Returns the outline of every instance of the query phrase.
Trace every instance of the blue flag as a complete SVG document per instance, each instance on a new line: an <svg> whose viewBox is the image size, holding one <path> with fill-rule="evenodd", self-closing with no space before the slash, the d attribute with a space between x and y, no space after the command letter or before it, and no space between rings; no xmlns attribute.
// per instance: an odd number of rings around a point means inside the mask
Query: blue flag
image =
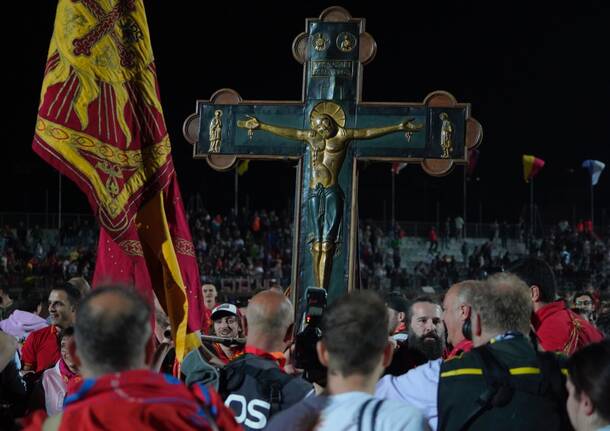
<svg viewBox="0 0 610 431"><path fill-rule="evenodd" d="M588 169L591 176L592 185L594 186L598 183L601 173L604 169L606 165L602 162L597 160L585 160L582 164L582 168Z"/></svg>

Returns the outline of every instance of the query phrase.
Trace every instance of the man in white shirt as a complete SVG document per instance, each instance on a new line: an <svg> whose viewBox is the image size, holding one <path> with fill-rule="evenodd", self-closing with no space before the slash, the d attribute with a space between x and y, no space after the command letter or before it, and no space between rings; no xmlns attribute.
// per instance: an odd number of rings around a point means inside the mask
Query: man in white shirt
<svg viewBox="0 0 610 431"><path fill-rule="evenodd" d="M472 340L475 349L444 362L440 359L420 366L399 377L386 376L378 382L375 393L377 397L406 402L421 410L427 418L432 429L449 430L514 430L562 429L562 410L566 410L561 400L562 394L556 392L554 383L562 379L559 363L552 354L547 360L538 356L527 336L531 311L531 300L527 285L516 276L508 273L498 273L488 278L482 288L473 289L470 315ZM500 389L507 387L512 390L499 393ZM496 378L502 372L502 380Z"/></svg>
<svg viewBox="0 0 610 431"><path fill-rule="evenodd" d="M377 385L375 395L379 397L404 401L416 407L423 413L432 429L436 429L438 420L437 404L438 388L442 358L437 358L412 369L397 377L386 376ZM464 352L472 350L472 341L465 338L463 331L464 327L464 320L468 319L470 315L472 297L476 288L483 286L480 281L468 280L463 282L455 284L446 292L444 302L443 321L446 327L448 341L452 343L454 349L449 353L449 357L454 357Z"/></svg>
<svg viewBox="0 0 610 431"><path fill-rule="evenodd" d="M389 341L387 336L388 324L388 313L384 303L375 293L364 291L353 293L336 300L324 315L322 323L322 338L317 345L317 352L321 363L327 367L327 386L322 396L309 397L273 417L266 430L270 431L287 429L298 431L315 429L319 431L342 430L342 431L357 430L370 431L429 430L422 413L402 402L376 399L373 395L377 381L392 358L393 345Z"/></svg>

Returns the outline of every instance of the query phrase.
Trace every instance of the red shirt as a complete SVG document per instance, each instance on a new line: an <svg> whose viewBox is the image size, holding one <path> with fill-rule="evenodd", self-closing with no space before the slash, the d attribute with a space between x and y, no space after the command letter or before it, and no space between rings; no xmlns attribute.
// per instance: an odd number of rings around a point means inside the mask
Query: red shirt
<svg viewBox="0 0 610 431"><path fill-rule="evenodd" d="M22 360L23 364L28 366L36 372L39 372L52 367L56 364L60 357L60 347L58 339L58 331L54 324L33 332L27 337L22 348Z"/></svg>
<svg viewBox="0 0 610 431"><path fill-rule="evenodd" d="M566 307L564 301L560 300L546 305L534 313L532 321L538 339L541 346L547 351L555 351L570 355L581 348L591 343L598 342L604 338L603 334L591 324Z"/></svg>
<svg viewBox="0 0 610 431"><path fill-rule="evenodd" d="M465 339L464 339L457 344L453 348L447 355L445 359L446 360L452 359L453 358L464 353L468 352L473 349L473 344L471 340Z"/></svg>
<svg viewBox="0 0 610 431"><path fill-rule="evenodd" d="M210 333L210 329L212 325L211 314L212 314L212 310L208 308L204 305L203 310L202 321L201 326L201 330L204 334L208 334Z"/></svg>
<svg viewBox="0 0 610 431"><path fill-rule="evenodd" d="M251 230L254 232L258 232L260 229L260 217L256 216L253 221L251 226Z"/></svg>
<svg viewBox="0 0 610 431"><path fill-rule="evenodd" d="M400 322L398 326L395 329L392 334L393 335L401 333L407 333L407 324L406 326L405 322Z"/></svg>

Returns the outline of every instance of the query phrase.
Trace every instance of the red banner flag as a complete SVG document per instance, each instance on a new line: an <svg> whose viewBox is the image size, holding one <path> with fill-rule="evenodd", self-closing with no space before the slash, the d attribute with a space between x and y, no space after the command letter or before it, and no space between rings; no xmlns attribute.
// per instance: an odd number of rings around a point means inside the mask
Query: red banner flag
<svg viewBox="0 0 610 431"><path fill-rule="evenodd" d="M116 1L114 6L98 0L59 0L53 34L47 60L33 146L33 150L59 171L74 181L86 195L100 225L100 235L93 286L108 282L123 282L133 285L152 301L153 290L170 318L178 359L199 342L196 332L200 328L203 309L199 286L199 271L171 156L171 148L162 110L147 22L142 0Z"/></svg>

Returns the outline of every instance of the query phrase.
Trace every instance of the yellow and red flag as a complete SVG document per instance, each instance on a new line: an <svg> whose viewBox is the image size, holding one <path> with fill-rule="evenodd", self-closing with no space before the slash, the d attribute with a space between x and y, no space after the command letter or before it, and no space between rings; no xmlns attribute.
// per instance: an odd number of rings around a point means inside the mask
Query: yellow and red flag
<svg viewBox="0 0 610 431"><path fill-rule="evenodd" d="M539 158L535 157L531 155L522 155L524 178L525 182L529 182L529 180L534 178L545 165L545 161Z"/></svg>
<svg viewBox="0 0 610 431"><path fill-rule="evenodd" d="M58 0L54 31L48 54L33 145L33 150L56 169L76 183L86 195L100 225L100 234L93 286L108 282L130 283L153 302L153 289L170 319L176 347L176 356L180 361L186 352L199 343L196 331L200 328L203 305L199 287L199 270L172 160L170 142L162 111L156 73L143 0Z"/></svg>

